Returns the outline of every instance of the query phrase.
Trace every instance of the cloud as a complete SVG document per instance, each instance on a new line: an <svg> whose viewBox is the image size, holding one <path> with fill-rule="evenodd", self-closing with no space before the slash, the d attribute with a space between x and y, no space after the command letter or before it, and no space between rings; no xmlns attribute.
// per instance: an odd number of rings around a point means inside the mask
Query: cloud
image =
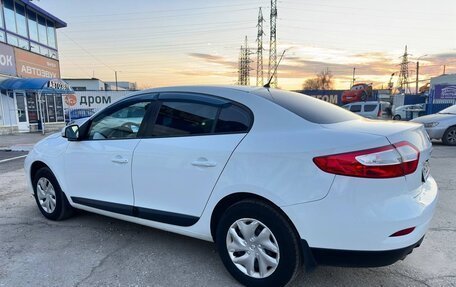
<svg viewBox="0 0 456 287"><path fill-rule="evenodd" d="M225 57L219 55L215 55L203 53L189 53L188 55L194 58L201 59L199 60L203 60L206 62L217 64L224 65L230 68L237 67L237 62L235 61L230 60Z"/></svg>

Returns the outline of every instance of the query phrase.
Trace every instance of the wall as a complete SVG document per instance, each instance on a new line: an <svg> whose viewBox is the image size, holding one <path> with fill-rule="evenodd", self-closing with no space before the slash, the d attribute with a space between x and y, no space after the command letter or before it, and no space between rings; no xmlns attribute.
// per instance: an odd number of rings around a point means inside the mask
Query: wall
<svg viewBox="0 0 456 287"><path fill-rule="evenodd" d="M341 106L342 106L342 93L346 90L299 90L294 92L302 93L319 99ZM367 100L375 100L377 99L378 91L374 90L373 93L372 98Z"/></svg>
<svg viewBox="0 0 456 287"><path fill-rule="evenodd" d="M14 99L11 97L5 96L7 95L3 93L4 92L0 93L0 106L1 104L0 111L2 112L0 115L0 126L12 126L17 125L16 111Z"/></svg>
<svg viewBox="0 0 456 287"><path fill-rule="evenodd" d="M103 82L99 80L85 79L64 79L64 81L68 83L70 86L79 87L86 87L86 90L89 91L97 91L104 90L104 84Z"/></svg>

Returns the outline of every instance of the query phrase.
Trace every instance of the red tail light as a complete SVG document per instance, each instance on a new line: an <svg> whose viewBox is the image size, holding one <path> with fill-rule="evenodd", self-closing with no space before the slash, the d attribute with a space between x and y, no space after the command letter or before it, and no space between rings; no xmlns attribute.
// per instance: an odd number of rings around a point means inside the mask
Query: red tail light
<svg viewBox="0 0 456 287"><path fill-rule="evenodd" d="M407 235L411 233L415 230L415 227L409 227L411 228L407 228L396 232L389 236L392 237L397 237Z"/></svg>
<svg viewBox="0 0 456 287"><path fill-rule="evenodd" d="M381 117L382 115L382 108L380 104L379 106L379 108L378 112L377 117Z"/></svg>
<svg viewBox="0 0 456 287"><path fill-rule="evenodd" d="M418 149L408 142L403 141L398 143L377 148L332 155L317 157L313 159L314 163L322 170L329 173L348 176L368 178L391 178L398 177L413 173L417 168L420 154Z"/></svg>

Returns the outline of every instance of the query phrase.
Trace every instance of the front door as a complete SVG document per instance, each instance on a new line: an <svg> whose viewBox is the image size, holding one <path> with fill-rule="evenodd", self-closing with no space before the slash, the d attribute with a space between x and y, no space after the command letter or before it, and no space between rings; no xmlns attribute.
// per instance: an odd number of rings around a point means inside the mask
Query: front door
<svg viewBox="0 0 456 287"><path fill-rule="evenodd" d="M65 172L66 192L73 202L99 209L128 215L132 215L134 201L131 178L132 153L139 142L141 126L145 113L149 106L149 100L134 99L119 102L99 114L81 127L81 141L70 142L65 154Z"/></svg>
<svg viewBox="0 0 456 287"><path fill-rule="evenodd" d="M16 105L16 112L19 132L29 132L29 125L27 109L26 101L26 97L24 92L20 92L16 91L14 93Z"/></svg>

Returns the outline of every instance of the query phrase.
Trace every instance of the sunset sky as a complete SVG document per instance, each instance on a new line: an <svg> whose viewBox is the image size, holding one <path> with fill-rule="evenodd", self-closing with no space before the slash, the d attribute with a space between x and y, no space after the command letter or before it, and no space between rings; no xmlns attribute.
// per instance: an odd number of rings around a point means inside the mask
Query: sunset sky
<svg viewBox="0 0 456 287"><path fill-rule="evenodd" d="M58 39L62 76L67 78L94 77L111 82L117 69L119 80L137 82L140 88L184 84L235 84L237 80L237 63L240 46L247 35L250 47L256 48L258 7L263 7L265 20L264 67L267 68L269 40L269 18L270 0L251 0L189 1L177 0L161 1L139 0L130 1L114 0L91 1L87 0L42 0L35 3L68 23L68 28L58 29ZM405 44L409 48L411 74L414 78L416 59L421 56L420 80L441 74L445 64L447 73L456 73L456 0L385 0L381 1L367 0L338 1L334 0L278 0L278 14L277 33L279 54L283 49L290 48L279 69L279 86L286 89L300 89L304 80L327 67L333 72L336 88L349 88L353 67L357 67L357 81L373 83L379 87L388 82L391 73L398 71ZM251 84L255 84L256 72L251 70ZM256 61L256 55L252 54L251 59Z"/></svg>

